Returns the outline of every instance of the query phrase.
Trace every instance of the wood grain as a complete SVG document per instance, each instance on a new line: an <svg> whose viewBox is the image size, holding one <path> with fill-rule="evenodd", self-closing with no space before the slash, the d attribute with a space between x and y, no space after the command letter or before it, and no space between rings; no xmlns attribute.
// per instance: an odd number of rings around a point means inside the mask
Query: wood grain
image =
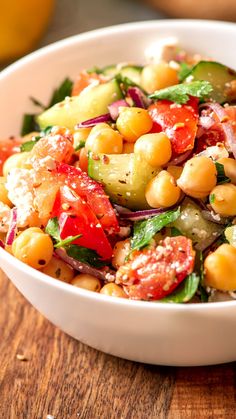
<svg viewBox="0 0 236 419"><path fill-rule="evenodd" d="M0 324L0 419L46 419L49 413L56 419L93 419L100 418L104 419L147 418L169 419L208 418L206 419L236 418L236 408L235 391L236 377L234 364L203 368L179 368L163 367L140 364L105 355L78 342L61 332L53 326L30 306L3 274L0 274L0 299L1 303ZM19 355L23 356L27 360L19 360Z"/></svg>

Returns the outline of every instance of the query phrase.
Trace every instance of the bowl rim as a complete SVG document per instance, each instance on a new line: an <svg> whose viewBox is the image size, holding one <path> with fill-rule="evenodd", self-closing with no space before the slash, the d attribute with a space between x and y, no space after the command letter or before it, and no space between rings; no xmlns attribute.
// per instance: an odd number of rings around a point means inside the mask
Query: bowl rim
<svg viewBox="0 0 236 419"><path fill-rule="evenodd" d="M191 28L195 26L207 27L212 29L219 28L229 31L236 31L236 26L233 22L229 22L214 20L188 19L169 19L157 20L153 20L139 21L109 26L77 34L52 43L46 46L42 47L11 64L0 72L0 81L15 71L19 68L23 67L33 60L40 58L45 55L58 51L65 47L78 43L106 35L118 33L120 30L133 31L137 29L143 29L147 27L160 28L160 29L170 25L172 29L179 28L183 26ZM113 297L109 297L105 295L76 287L70 284L55 279L29 266L22 262L2 248L0 248L0 260L5 258L9 265L14 265L19 272L35 277L38 281L57 288L67 293L77 295L85 299L95 301L98 303L115 304L147 310L167 310L182 311L215 310L228 308L236 305L236 301L226 301L210 303L190 303L186 304L170 303L162 303L158 301L144 301Z"/></svg>

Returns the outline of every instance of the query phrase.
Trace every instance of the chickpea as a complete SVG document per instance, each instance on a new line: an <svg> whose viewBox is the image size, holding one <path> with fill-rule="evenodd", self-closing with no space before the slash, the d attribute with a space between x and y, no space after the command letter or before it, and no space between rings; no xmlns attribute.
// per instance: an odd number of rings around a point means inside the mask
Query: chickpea
<svg viewBox="0 0 236 419"><path fill-rule="evenodd" d="M7 206L12 207L12 204L8 197L8 191L5 186L6 180L4 177L0 177L0 201L6 205L9 205Z"/></svg>
<svg viewBox="0 0 236 419"><path fill-rule="evenodd" d="M53 244L51 239L49 235L44 233L40 228L34 227L30 227L22 232L14 241L12 247L12 251L14 256L23 262L36 269L41 269L47 265L50 261L52 257L53 253Z"/></svg>
<svg viewBox="0 0 236 419"><path fill-rule="evenodd" d="M169 207L177 203L180 197L181 191L179 187L177 186L174 178L171 174L164 170L155 177L149 182L146 188L145 195L147 201L150 206L154 208L165 207Z"/></svg>
<svg viewBox="0 0 236 419"><path fill-rule="evenodd" d="M169 66L169 64L165 62L159 62L161 63L152 64L145 66L142 72L141 77L141 86L149 93L153 93L154 91L162 89L172 85L178 84L179 83L177 71Z"/></svg>
<svg viewBox="0 0 236 419"><path fill-rule="evenodd" d="M220 159L216 161L224 166L225 175L230 178L231 182L234 184L236 184L236 160L232 158L228 158L224 157L226 158L220 158Z"/></svg>
<svg viewBox="0 0 236 419"><path fill-rule="evenodd" d="M101 286L100 280L94 276L93 275L85 274L79 274L72 279L71 284L77 287L85 289L91 291L96 292L100 292Z"/></svg>
<svg viewBox="0 0 236 419"><path fill-rule="evenodd" d="M101 290L100 293L108 296L123 298L127 298L127 296L122 287L114 283L109 283L105 285L104 285Z"/></svg>
<svg viewBox="0 0 236 419"><path fill-rule="evenodd" d="M75 149L79 146L81 146L81 144L85 144L86 141L88 136L91 131L91 128L81 128L74 132L73 137L73 144Z"/></svg>
<svg viewBox="0 0 236 419"><path fill-rule="evenodd" d="M67 264L63 261L53 256L46 267L45 267L40 271L48 275L61 281L69 283L73 279L74 275L74 272L72 268Z"/></svg>
<svg viewBox="0 0 236 419"><path fill-rule="evenodd" d="M194 157L187 161L184 166L183 171L180 177L177 181L177 185L181 188L183 192L192 197L199 198L203 198L209 195L210 191L215 187L217 179L217 173L215 165L211 159L207 157L203 156Z"/></svg>
<svg viewBox="0 0 236 419"><path fill-rule="evenodd" d="M129 154L134 152L134 143L124 142L123 145L123 154Z"/></svg>
<svg viewBox="0 0 236 419"><path fill-rule="evenodd" d="M123 149L123 139L119 132L113 129L109 126L103 123L103 127L99 127L99 123L97 128L97 126L93 128L87 138L86 142L85 147L87 151L93 151L94 153L117 154L121 154Z"/></svg>
<svg viewBox="0 0 236 419"><path fill-rule="evenodd" d="M171 165L167 167L167 169L168 173L169 173L174 177L175 181L177 181L181 175L183 170L183 168L184 167Z"/></svg>
<svg viewBox="0 0 236 419"><path fill-rule="evenodd" d="M164 165L170 160L172 152L171 143L168 137L163 133L151 133L149 134L143 135L139 137L135 144L134 148L134 152L142 156L150 165L155 167Z"/></svg>
<svg viewBox="0 0 236 419"><path fill-rule="evenodd" d="M120 113L116 123L117 128L126 141L132 143L136 141L140 136L149 132L152 128L153 122L147 110L141 108L135 107L120 107Z"/></svg>
<svg viewBox="0 0 236 419"><path fill-rule="evenodd" d="M219 185L218 185L211 191L209 199L212 207L215 212L223 216L235 216L236 214L236 186L230 183Z"/></svg>
<svg viewBox="0 0 236 419"><path fill-rule="evenodd" d="M113 252L112 265L117 269L125 263L125 260L128 255L129 255L130 251L130 239L125 239L127 240L123 240L116 243L114 247Z"/></svg>
<svg viewBox="0 0 236 419"><path fill-rule="evenodd" d="M219 246L215 252L209 254L206 258L204 263L205 273L205 285L224 291L232 291L236 289L236 248L229 244L223 244Z"/></svg>
<svg viewBox="0 0 236 419"><path fill-rule="evenodd" d="M6 177L11 170L15 168L24 168L29 169L32 167L27 161L30 155L30 152L23 152L19 153L16 153L7 158L8 159L4 162L3 169L3 175Z"/></svg>

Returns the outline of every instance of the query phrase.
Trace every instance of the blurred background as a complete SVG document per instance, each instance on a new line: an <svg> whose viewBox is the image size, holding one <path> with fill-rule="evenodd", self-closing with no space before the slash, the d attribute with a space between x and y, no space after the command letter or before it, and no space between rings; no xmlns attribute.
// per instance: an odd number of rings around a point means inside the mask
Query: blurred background
<svg viewBox="0 0 236 419"><path fill-rule="evenodd" d="M0 0L0 68L29 52L40 47L68 36L105 26L128 22L153 19L174 18L200 18L236 21L236 0L10 0Z"/></svg>

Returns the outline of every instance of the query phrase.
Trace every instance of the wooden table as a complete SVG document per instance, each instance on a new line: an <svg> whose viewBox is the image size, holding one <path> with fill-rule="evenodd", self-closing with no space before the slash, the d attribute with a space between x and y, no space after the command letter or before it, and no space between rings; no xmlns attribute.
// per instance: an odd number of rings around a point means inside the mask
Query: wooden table
<svg viewBox="0 0 236 419"><path fill-rule="evenodd" d="M169 419L211 419L236 418L236 406L235 391L236 377L234 364L221 366L196 368L174 368L145 365L119 359L96 351L72 339L53 326L29 305L2 273L0 275L0 419L46 419L49 414L48 419L98 419L144 419L148 418ZM92 0L58 0L55 14L50 29L40 44L43 45L69 35L102 26L137 20L160 18L160 14L133 0L100 0L98 8Z"/></svg>
<svg viewBox="0 0 236 419"><path fill-rule="evenodd" d="M2 272L0 275L0 299L1 303L0 326L0 419L46 419L48 414L57 419L151 419L155 418L162 419L236 419L236 405L235 392L236 376L234 364L194 368L179 368L144 365L109 356L88 347L67 336L41 316L18 292Z"/></svg>

